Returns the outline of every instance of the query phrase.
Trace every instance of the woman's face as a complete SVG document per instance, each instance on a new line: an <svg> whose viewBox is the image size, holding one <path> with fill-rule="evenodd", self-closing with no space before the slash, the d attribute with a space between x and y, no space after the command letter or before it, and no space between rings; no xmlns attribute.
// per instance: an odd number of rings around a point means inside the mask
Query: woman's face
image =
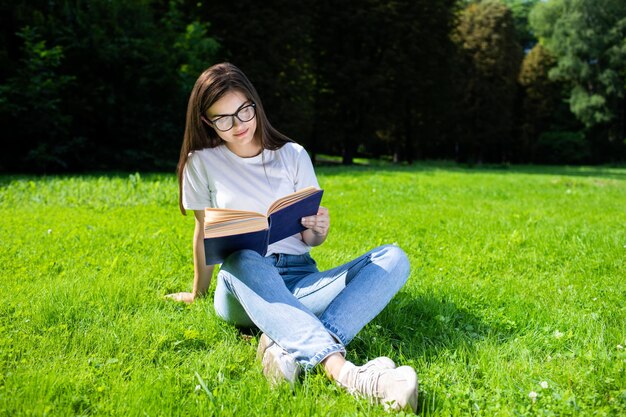
<svg viewBox="0 0 626 417"><path fill-rule="evenodd" d="M260 143L255 136L256 129L257 125L255 108L250 105L254 104L240 91L229 91L210 107L204 116L210 123L210 125L224 142L229 149L238 155L244 157L254 156L260 152Z"/></svg>

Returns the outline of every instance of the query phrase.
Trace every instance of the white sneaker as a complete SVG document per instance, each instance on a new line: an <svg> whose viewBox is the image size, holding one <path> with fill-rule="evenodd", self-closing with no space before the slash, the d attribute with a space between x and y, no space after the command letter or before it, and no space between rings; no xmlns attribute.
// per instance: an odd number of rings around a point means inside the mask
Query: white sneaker
<svg viewBox="0 0 626 417"><path fill-rule="evenodd" d="M386 410L400 410L409 408L415 413L417 409L417 395L418 381L414 369L408 366L403 366L396 368L390 358L380 357L358 367L348 361L342 368L336 381L353 395L368 398L377 403L382 403ZM395 367L389 367L392 363Z"/></svg>
<svg viewBox="0 0 626 417"><path fill-rule="evenodd" d="M286 381L293 387L301 372L301 368L292 356L278 345L264 333L260 336L257 352L257 359L261 361L263 368L263 372L271 385L278 385L281 381Z"/></svg>
<svg viewBox="0 0 626 417"><path fill-rule="evenodd" d="M384 369L395 369L396 365L393 360L384 356L382 356L369 361L365 364L360 367L362 369L366 369L371 367L375 368Z"/></svg>

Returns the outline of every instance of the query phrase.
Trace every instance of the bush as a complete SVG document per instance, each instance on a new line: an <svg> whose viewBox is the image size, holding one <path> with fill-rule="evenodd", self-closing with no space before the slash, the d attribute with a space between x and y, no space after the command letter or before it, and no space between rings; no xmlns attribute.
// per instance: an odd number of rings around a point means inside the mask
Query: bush
<svg viewBox="0 0 626 417"><path fill-rule="evenodd" d="M0 121L5 128L3 134L10 146L0 158L0 169L10 171L48 173L60 171L174 169L183 133L186 102L191 86L201 70L213 64L218 44L208 34L208 22L199 23L181 13L179 2L170 2L166 7L154 2L126 2L119 0L94 0L89 2L47 2L36 5L21 5L21 12L14 11L8 42L15 54L7 54L7 64L0 76Z"/></svg>
<svg viewBox="0 0 626 417"><path fill-rule="evenodd" d="M588 161L591 155L589 144L582 132L560 131L549 131L541 134L537 143L535 153L538 162L542 163L557 164L563 163L570 164L580 164Z"/></svg>

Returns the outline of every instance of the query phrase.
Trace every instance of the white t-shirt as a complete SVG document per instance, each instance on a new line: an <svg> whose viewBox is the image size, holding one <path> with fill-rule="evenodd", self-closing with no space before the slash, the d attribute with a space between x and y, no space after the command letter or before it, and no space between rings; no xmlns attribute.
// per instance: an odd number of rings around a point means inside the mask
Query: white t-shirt
<svg viewBox="0 0 626 417"><path fill-rule="evenodd" d="M319 187L311 161L305 149L296 143L287 143L277 150L265 150L259 155L249 158L239 157L223 145L213 148L207 148L190 153L183 174L182 198L184 207L189 210L202 210L207 207L246 210L265 214L272 203L279 198L309 186ZM267 256L274 253L301 254L309 251L310 247L303 242L299 233L269 246Z"/></svg>

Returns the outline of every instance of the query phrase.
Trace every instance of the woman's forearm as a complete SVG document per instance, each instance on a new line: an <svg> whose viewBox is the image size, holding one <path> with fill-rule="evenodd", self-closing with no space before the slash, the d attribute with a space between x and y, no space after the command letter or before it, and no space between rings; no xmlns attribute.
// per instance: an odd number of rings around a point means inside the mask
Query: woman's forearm
<svg viewBox="0 0 626 417"><path fill-rule="evenodd" d="M330 217L328 208L320 206L316 215L304 217L301 221L303 226L308 228L302 232L302 238L305 243L310 246L319 246L326 240L330 226Z"/></svg>
<svg viewBox="0 0 626 417"><path fill-rule="evenodd" d="M193 249L194 263L194 274L193 295L194 299L205 295L210 286L214 265L206 265L204 247L204 211L196 211L195 214L196 219L194 233Z"/></svg>
<svg viewBox="0 0 626 417"><path fill-rule="evenodd" d="M314 233L311 229L308 229L304 231L303 230L302 235L303 241L308 245L313 247L314 246L318 246L322 244L326 239L327 235L319 235Z"/></svg>

